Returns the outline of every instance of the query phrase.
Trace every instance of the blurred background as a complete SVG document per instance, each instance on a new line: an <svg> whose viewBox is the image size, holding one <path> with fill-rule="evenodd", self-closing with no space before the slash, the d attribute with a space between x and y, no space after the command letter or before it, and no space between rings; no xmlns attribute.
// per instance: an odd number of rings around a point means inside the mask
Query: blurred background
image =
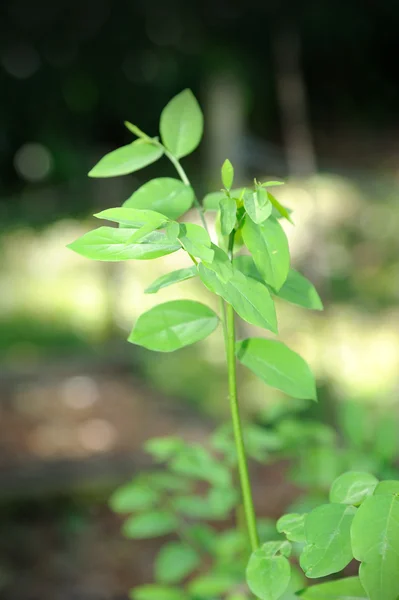
<svg viewBox="0 0 399 600"><path fill-rule="evenodd" d="M348 0L290 2L286 1L80 0L2 0L0 7L0 249L0 598L6 600L123 599L131 586L151 580L151 560L158 542L132 543L119 534L120 520L107 509L107 499L114 487L150 464L140 447L151 436L177 434L201 442L226 415L226 386L220 330L203 342L173 354L155 355L125 342L138 314L159 302L183 296L213 302L197 281L191 280L146 297L143 291L158 275L186 264L179 253L154 261L111 264L87 261L64 247L94 225L93 212L122 204L141 184L156 176L175 176L166 159L130 176L103 180L87 179L87 172L103 154L132 140L122 121L128 119L153 136L157 134L159 113L170 98L187 86L193 89L205 113L204 144L183 163L200 197L220 188L219 169L226 156L235 164L237 184L280 177L288 181L275 195L294 211L295 227L287 225L294 266L315 282L325 306L325 313L308 312L289 304L278 306L281 338L309 361L318 379L320 404L309 406L269 390L248 373L240 370L241 398L245 415L267 430L285 431L290 439L302 439L303 452L268 452L262 468L254 467L257 506L263 515L274 519L290 504L322 494L343 467L369 468L378 475L396 476L399 375L399 152L398 3ZM241 336L252 332L240 324Z"/></svg>

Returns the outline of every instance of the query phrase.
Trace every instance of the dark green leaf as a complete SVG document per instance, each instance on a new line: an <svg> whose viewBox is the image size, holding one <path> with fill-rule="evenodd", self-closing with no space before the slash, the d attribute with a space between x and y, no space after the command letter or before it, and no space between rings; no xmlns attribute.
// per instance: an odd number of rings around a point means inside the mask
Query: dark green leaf
<svg viewBox="0 0 399 600"><path fill-rule="evenodd" d="M89 176L99 178L119 176L131 173L140 169L156 161L162 156L163 152L162 147L146 141L139 139L130 144L117 149L105 155L89 172Z"/></svg>
<svg viewBox="0 0 399 600"><path fill-rule="evenodd" d="M291 567L286 557L290 545L286 542L268 542L259 549L252 553L246 571L246 577L247 583L252 593L262 600L278 600L287 589L290 579Z"/></svg>
<svg viewBox="0 0 399 600"><path fill-rule="evenodd" d="M326 504L318 507L309 513L305 520L305 529L306 545L300 557L300 565L308 578L318 578L340 571L349 564L353 557L351 545L350 528L357 509L354 507L341 504Z"/></svg>
<svg viewBox="0 0 399 600"><path fill-rule="evenodd" d="M137 587L130 591L130 596L131 600L188 600L188 597L184 590L180 588L171 587L163 585L150 584Z"/></svg>
<svg viewBox="0 0 399 600"><path fill-rule="evenodd" d="M301 514L293 513L284 515L277 521L276 527L278 532L284 533L289 541L296 542L305 542L305 531L304 526L306 514Z"/></svg>
<svg viewBox="0 0 399 600"><path fill-rule="evenodd" d="M166 147L175 157L180 158L189 154L197 147L201 140L203 131L203 117L201 109L191 90L185 89L171 100L162 111L160 122L160 131L163 143Z"/></svg>
<svg viewBox="0 0 399 600"><path fill-rule="evenodd" d="M244 203L245 209L251 220L256 224L260 224L267 220L270 216L272 211L272 205L269 199L268 194L263 188L259 187L254 191L252 190L247 191L244 195Z"/></svg>
<svg viewBox="0 0 399 600"><path fill-rule="evenodd" d="M300 596L302 600L369 600L362 586L358 577L351 577L339 580L331 581L315 585L305 590Z"/></svg>
<svg viewBox="0 0 399 600"><path fill-rule="evenodd" d="M366 472L360 472L350 471L339 476L332 484L330 492L330 502L359 506L366 497L372 495L378 483L377 478Z"/></svg>
<svg viewBox="0 0 399 600"><path fill-rule="evenodd" d="M244 242L251 253L255 264L265 283L271 286L274 290L279 291L287 278L290 264L290 258L287 238L281 226L277 220L271 217L260 225L256 225L251 219L246 218L242 231Z"/></svg>
<svg viewBox="0 0 399 600"><path fill-rule="evenodd" d="M214 252L211 248L211 241L207 232L204 228L198 225L189 223L182 223L180 226L180 232L178 238L186 251L191 255L197 257L206 262L211 262L214 256Z"/></svg>
<svg viewBox="0 0 399 600"><path fill-rule="evenodd" d="M361 562L359 573L361 583L371 600L397 600L399 593L399 495L376 495L367 498L358 509L353 522L351 531L352 545L354 557Z"/></svg>
<svg viewBox="0 0 399 600"><path fill-rule="evenodd" d="M133 195L124 202L123 206L126 207L140 209L150 209L158 212L173 220L177 219L189 210L193 203L194 199L194 192L191 186L185 185L182 181L172 178L163 177L150 180L133 193Z"/></svg>
<svg viewBox="0 0 399 600"><path fill-rule="evenodd" d="M234 199L226 196L220 200L220 209L221 213L220 217L221 221L221 230L222 234L227 236L231 233L234 228L236 221L236 203Z"/></svg>
<svg viewBox="0 0 399 600"><path fill-rule="evenodd" d="M103 261L117 261L133 259L146 260L157 258L175 252L181 248L180 244L173 243L168 240L163 232L155 231L148 235L139 243L129 242L132 236L133 230L129 228L100 227L84 235L72 243L68 245L70 249L87 258Z"/></svg>
<svg viewBox="0 0 399 600"><path fill-rule="evenodd" d="M177 528L178 524L176 516L166 511L154 511L129 517L122 526L122 531L125 536L129 538L140 539L151 538L165 535L173 531Z"/></svg>
<svg viewBox="0 0 399 600"><path fill-rule="evenodd" d="M155 578L162 583L175 583L181 581L199 566L200 562L200 558L196 551L186 544L179 542L169 542L162 547L157 556L155 562Z"/></svg>
<svg viewBox="0 0 399 600"><path fill-rule="evenodd" d="M177 300L158 305L141 315L128 339L132 343L154 350L164 352L170 352L204 339L215 330L219 322L217 315L208 307L200 303L189 300Z"/></svg>
<svg viewBox="0 0 399 600"><path fill-rule="evenodd" d="M270 386L278 389L296 398L311 399L316 400L317 398L314 378L306 362L296 353L280 342L261 338L250 338L236 343L236 353L239 360Z"/></svg>
<svg viewBox="0 0 399 600"><path fill-rule="evenodd" d="M171 285L177 283L187 280L194 277L198 275L197 267L194 265L190 267L177 270L167 274L163 275L154 281L144 292L148 294L155 293L162 289Z"/></svg>
<svg viewBox="0 0 399 600"><path fill-rule="evenodd" d="M227 158L222 165L221 174L223 184L228 191L231 187L233 183L234 177L234 169L231 163Z"/></svg>

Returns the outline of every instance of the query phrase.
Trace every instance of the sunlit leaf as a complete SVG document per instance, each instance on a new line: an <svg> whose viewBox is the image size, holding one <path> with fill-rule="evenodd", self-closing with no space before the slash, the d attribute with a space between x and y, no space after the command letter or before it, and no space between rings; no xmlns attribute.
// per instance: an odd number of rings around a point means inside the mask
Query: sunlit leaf
<svg viewBox="0 0 399 600"><path fill-rule="evenodd" d="M158 145L139 139L132 143L117 149L105 155L89 172L89 176L98 178L111 177L129 174L138 170L158 160L163 155L163 149Z"/></svg>
<svg viewBox="0 0 399 600"><path fill-rule="evenodd" d="M300 594L301 600L369 600L362 586L358 577L351 577L334 581L330 581L312 586L310 587Z"/></svg>
<svg viewBox="0 0 399 600"><path fill-rule="evenodd" d="M360 472L350 471L339 476L332 484L329 498L331 503L338 503L358 506L368 496L372 495L378 483L378 479L371 474L366 472Z"/></svg>
<svg viewBox="0 0 399 600"><path fill-rule="evenodd" d="M277 293L276 292L277 297L281 298L291 303L308 309L319 310L323 310L323 305L317 291L311 282L300 273L292 269L290 269L284 283Z"/></svg>
<svg viewBox="0 0 399 600"><path fill-rule="evenodd" d="M220 202L225 196L225 191L219 191L217 192L213 192L209 193L204 197L203 202L203 206L206 211L217 211L219 208ZM230 196L233 198L239 198L245 189L246 188L237 188L230 191Z"/></svg>
<svg viewBox="0 0 399 600"><path fill-rule="evenodd" d="M160 122L160 131L163 143L166 147L175 157L180 158L189 154L197 147L201 140L203 131L203 117L201 109L191 90L185 89L171 100L162 111Z"/></svg>
<svg viewBox="0 0 399 600"><path fill-rule="evenodd" d="M205 229L198 225L190 223L182 223L180 226L180 230L178 238L186 251L191 255L207 262L211 262L214 256L214 252L211 248L211 241L209 235Z"/></svg>
<svg viewBox="0 0 399 600"><path fill-rule="evenodd" d="M227 196L222 198L220 202L220 209L221 213L220 216L221 226L221 230L222 234L227 236L231 233L234 228L236 221L236 213L237 209L235 200Z"/></svg>
<svg viewBox="0 0 399 600"><path fill-rule="evenodd" d="M305 518L305 529L306 545L300 557L300 565L308 578L318 578L340 571L349 564L353 557L351 545L350 528L357 509L354 507L341 504L324 504L311 511Z"/></svg>
<svg viewBox="0 0 399 600"><path fill-rule="evenodd" d="M158 292L159 290L169 286L189 279L194 277L198 275L197 269L195 265L187 268L180 269L167 274L163 275L158 278L147 288L146 287L145 293L150 294Z"/></svg>
<svg viewBox="0 0 399 600"><path fill-rule="evenodd" d="M254 191L249 189L244 195L244 204L246 212L252 221L256 224L260 224L267 220L270 216L272 211L272 205L268 197L268 193L263 188L259 187Z"/></svg>
<svg viewBox="0 0 399 600"><path fill-rule="evenodd" d="M234 177L234 170L233 166L227 158L222 165L221 174L223 184L228 191L231 187L233 183Z"/></svg>
<svg viewBox="0 0 399 600"><path fill-rule="evenodd" d="M294 223L293 222L290 215L290 211L285 207L269 192L268 193L268 197L274 208L277 211L278 215L282 217L287 219L292 225Z"/></svg>
<svg viewBox="0 0 399 600"><path fill-rule="evenodd" d="M133 259L146 260L157 258L175 252L181 248L180 244L170 242L163 232L155 231L151 233L138 243L130 242L133 232L132 228L125 228L101 227L87 233L75 241L68 245L70 249L87 258L103 261L117 261Z"/></svg>
<svg viewBox="0 0 399 600"><path fill-rule="evenodd" d="M150 223L156 227L160 227L166 223L168 219L163 214L150 210L142 210L125 207L117 207L104 210L94 215L97 218L115 222L124 226L138 228Z"/></svg>
<svg viewBox="0 0 399 600"><path fill-rule="evenodd" d="M164 352L170 352L191 344L203 339L215 330L219 321L217 315L208 307L200 303L189 300L176 300L156 306L143 314L139 317L133 330L128 339L132 343L154 350Z"/></svg>
<svg viewBox="0 0 399 600"><path fill-rule="evenodd" d="M289 541L296 542L305 542L305 531L304 526L306 514L301 514L293 513L284 515L277 521L276 527L278 532L284 533Z"/></svg>
<svg viewBox="0 0 399 600"><path fill-rule="evenodd" d="M250 338L236 343L236 354L241 363L251 370L267 384L284 392L296 398L310 399L317 400L315 381L308 365L298 354L291 350L284 344L278 341L260 338Z"/></svg>
<svg viewBox="0 0 399 600"><path fill-rule="evenodd" d="M290 579L291 571L290 564L286 557L289 553L290 545L288 542L268 542L259 549L253 552L248 563L246 574L246 578L248 586L253 594L262 600L278 600L287 589Z"/></svg>
<svg viewBox="0 0 399 600"><path fill-rule="evenodd" d="M149 181L143 185L137 190L124 202L123 206L126 207L140 209L150 209L158 212L173 220L177 219L189 210L193 203L194 199L194 192L191 186L187 186L181 181L173 178L161 177Z"/></svg>
<svg viewBox="0 0 399 600"><path fill-rule="evenodd" d="M399 495L399 480L386 480L380 482L376 487L373 495Z"/></svg>

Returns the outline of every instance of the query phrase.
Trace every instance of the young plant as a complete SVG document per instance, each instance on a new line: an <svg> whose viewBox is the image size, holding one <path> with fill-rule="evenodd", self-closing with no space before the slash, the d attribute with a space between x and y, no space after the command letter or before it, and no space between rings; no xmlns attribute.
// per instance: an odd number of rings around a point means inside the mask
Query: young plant
<svg viewBox="0 0 399 600"><path fill-rule="evenodd" d="M181 540L163 546L155 562L155 574L159 585L139 587L131 592L134 600L211 600L222 596L232 600L242 600L252 593L262 600L292 599L297 588L288 559L292 541L306 544L301 556L301 565L308 577L318 577L341 570L353 556L363 562L359 578L369 596L356 596L360 582L343 583L342 599L347 596L394 600L395 583L388 590L386 578L396 566L398 547L395 525L397 497L390 483L377 495L367 498L359 509L355 507L371 492L370 478L365 484L368 491L353 498L351 484L332 495L332 504L300 517L291 514L278 524L288 540L263 536L256 518L248 469L244 430L241 422L237 390L236 366L237 360L268 384L295 398L317 400L314 378L306 362L282 342L263 336L237 340L235 330L236 316L275 335L278 329L274 301L276 297L309 309L321 310L322 305L316 290L306 278L291 268L287 238L279 219L291 221L290 212L282 206L270 191L280 181L254 182L252 189L234 188L234 168L227 159L221 168L223 190L208 195L200 205L180 161L197 147L202 137L203 117L197 101L189 90L185 90L170 101L161 113L159 138L150 136L129 122L126 127L137 137L135 141L106 155L88 174L92 177L110 177L129 174L154 162L164 156L170 160L180 178L158 178L145 183L123 205L102 211L95 217L117 223L118 227L100 226L68 246L82 256L102 261L149 260L179 251L186 255L188 266L158 278L146 291L153 294L165 287L197 276L209 291L219 297L219 314L200 302L181 299L161 304L140 315L128 339L132 343L160 352L171 352L206 338L221 324L224 337L234 446L229 445L228 436L216 435L212 442L217 452L229 448L221 460L200 445L189 446L179 439L169 438L149 441L147 448L156 459L167 464L168 470L144 474L114 494L110 504L119 512L133 512L123 526L127 536L139 538L159 536L175 531ZM219 534L198 521L225 518L234 507L237 513L238 528ZM218 244L211 240L205 211L217 209ZM193 205L197 208L202 225L179 220ZM312 597L310 589L305 598L328 598L328 591ZM239 476L240 494L233 485L236 468ZM369 517L374 522L364 538L365 523ZM198 481L208 484L204 493L198 488ZM351 525L353 532L352 546L347 534ZM245 519L246 536L242 532L242 514ZM251 434L246 433L247 444L251 445ZM376 518L377 512L384 515L383 521ZM259 441L251 446L259 452ZM248 588L244 583L245 564Z"/></svg>

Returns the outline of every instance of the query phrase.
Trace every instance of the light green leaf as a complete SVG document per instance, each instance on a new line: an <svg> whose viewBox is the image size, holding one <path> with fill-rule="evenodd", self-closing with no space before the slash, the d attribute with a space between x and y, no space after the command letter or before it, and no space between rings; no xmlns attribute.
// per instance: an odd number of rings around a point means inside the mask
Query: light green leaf
<svg viewBox="0 0 399 600"><path fill-rule="evenodd" d="M170 352L204 339L215 330L219 322L217 315L208 307L200 303L189 300L176 300L159 305L142 314L138 319L134 328L128 339L130 342L155 351Z"/></svg>
<svg viewBox="0 0 399 600"><path fill-rule="evenodd" d="M169 220L163 214L150 210L142 210L124 207L117 207L104 210L94 215L97 218L106 220L118 223L126 227L127 226L135 228L138 228L148 224L154 225L155 228L163 225Z"/></svg>
<svg viewBox="0 0 399 600"><path fill-rule="evenodd" d="M361 562L359 573L361 583L371 600L397 600L399 592L399 495L376 495L367 498L358 509L352 524L351 535L353 552L355 559Z"/></svg>
<svg viewBox="0 0 399 600"><path fill-rule="evenodd" d="M366 472L360 472L350 471L339 476L333 483L330 490L330 494L329 498L331 503L338 503L359 506L366 497L372 495L378 483L378 479L371 474Z"/></svg>
<svg viewBox="0 0 399 600"><path fill-rule="evenodd" d="M213 260L214 252L211 248L211 241L209 235L205 229L199 225L188 223L182 223L180 226L180 232L178 237L183 247L188 253L205 261L210 262Z"/></svg>
<svg viewBox="0 0 399 600"><path fill-rule="evenodd" d="M395 480L387 480L379 482L376 487L373 495L399 495L399 481Z"/></svg>
<svg viewBox="0 0 399 600"><path fill-rule="evenodd" d="M199 274L201 279L207 288L211 291L222 297L227 302L232 305L239 316L251 324L259 326L269 330L275 333L277 332L277 322L274 304L271 298L270 294L265 286L239 272L235 272L226 280L222 279L220 272L214 272L217 264L222 270L224 265L223 261L215 262L210 265L205 266L202 262L199 266ZM225 267L224 275L228 275L228 267Z"/></svg>
<svg viewBox="0 0 399 600"><path fill-rule="evenodd" d="M268 197L274 208L277 212L279 216L286 218L292 225L294 223L293 222L290 215L291 210L290 212L287 208L280 204L280 203L269 191L268 193Z"/></svg>
<svg viewBox="0 0 399 600"><path fill-rule="evenodd" d="M141 539L151 538L165 535L177 529L178 523L176 516L166 511L155 511L133 516L127 519L123 525L122 530L123 534L128 538Z"/></svg>
<svg viewBox="0 0 399 600"><path fill-rule="evenodd" d="M200 557L194 549L186 544L172 541L164 545L159 552L155 561L155 578L162 583L175 583L182 580L199 566L200 562Z"/></svg>
<svg viewBox="0 0 399 600"><path fill-rule="evenodd" d="M291 303L308 309L317 310L323 310L323 305L319 296L313 284L300 273L292 269L290 269L286 280L280 290L276 293L277 297L281 298Z"/></svg>
<svg viewBox="0 0 399 600"><path fill-rule="evenodd" d="M221 171L221 176L223 184L227 190L231 190L230 189L233 183L234 177L234 170L233 166L230 161L227 158L223 163Z"/></svg>
<svg viewBox="0 0 399 600"><path fill-rule="evenodd" d="M220 209L221 213L220 217L221 221L221 230L222 234L227 236L231 233L234 228L236 221L236 209L237 211L236 203L234 199L226 196L220 200Z"/></svg>
<svg viewBox="0 0 399 600"><path fill-rule="evenodd" d="M216 486L228 488L231 484L231 473L228 467L214 457L203 447L199 445L192 445L185 450L174 457L169 465L171 470L191 478L195 478L203 481L207 481Z"/></svg>
<svg viewBox="0 0 399 600"><path fill-rule="evenodd" d="M201 109L191 90L186 89L171 99L162 112L160 120L160 131L163 143L170 152L177 158L183 157L191 153L197 147L201 140L203 132L203 117Z"/></svg>
<svg viewBox="0 0 399 600"><path fill-rule="evenodd" d="M181 475L179 475L164 470L160 471L150 471L144 475L149 485L158 491L177 492L185 493L190 491L193 483Z"/></svg>
<svg viewBox="0 0 399 600"><path fill-rule="evenodd" d="M284 182L280 181L268 181L261 184L262 187L273 187L277 186L284 185Z"/></svg>
<svg viewBox="0 0 399 600"><path fill-rule="evenodd" d="M334 581L330 581L312 586L299 595L302 600L369 600L362 586L358 577L351 577Z"/></svg>
<svg viewBox="0 0 399 600"><path fill-rule="evenodd" d="M232 510L237 505L238 499L238 494L235 489L222 487L224 488L212 488L206 496L193 495L176 498L174 502L174 507L176 511L191 518L206 519L216 519L218 520L227 518Z"/></svg>
<svg viewBox="0 0 399 600"><path fill-rule="evenodd" d="M193 203L194 199L194 192L191 186L185 185L182 181L172 178L163 177L150 180L133 193L123 204L124 207L140 209L150 209L158 212L173 220L177 219L189 210Z"/></svg>
<svg viewBox="0 0 399 600"><path fill-rule="evenodd" d="M130 144L117 149L105 155L91 170L88 175L91 177L101 178L118 176L128 174L136 171L158 160L163 155L163 148L157 145L140 139Z"/></svg>
<svg viewBox="0 0 399 600"><path fill-rule="evenodd" d="M253 552L249 560L246 572L246 578L248 586L253 594L262 600L278 600L287 589L290 579L291 570L290 565L286 557L287 553L287 542L270 542L263 545L260 549Z"/></svg>
<svg viewBox="0 0 399 600"><path fill-rule="evenodd" d="M284 344L277 341L260 338L250 338L236 343L236 353L239 360L270 386L278 389L296 398L317 400L315 381L308 365L299 355L291 350Z"/></svg>
<svg viewBox="0 0 399 600"><path fill-rule="evenodd" d="M188 596L181 588L165 586L165 585L148 584L148 585L139 586L130 591L129 595L132 600L188 600Z"/></svg>
<svg viewBox="0 0 399 600"><path fill-rule="evenodd" d="M385 461L389 462L394 461L398 453L398 419L396 414L393 414L389 411L380 417L375 425L374 444L374 451L378 457Z"/></svg>
<svg viewBox="0 0 399 600"><path fill-rule="evenodd" d="M227 574L220 573L201 575L193 580L188 587L189 594L195 597L213 599L228 592L230 588L238 582L234 578Z"/></svg>
<svg viewBox="0 0 399 600"><path fill-rule="evenodd" d="M288 275L290 264L288 241L283 229L277 220L271 217L260 225L256 225L251 219L246 218L244 224L242 231L244 242L253 257L254 262L265 283L269 285L276 291L280 290Z"/></svg>
<svg viewBox="0 0 399 600"><path fill-rule="evenodd" d="M203 198L203 204L204 210L209 211L217 211L219 208L220 202L226 195L224 191L213 192L208 194ZM237 188L230 191L230 196L233 198L240 198L241 194L244 192L245 188Z"/></svg>
<svg viewBox="0 0 399 600"><path fill-rule="evenodd" d="M168 460L177 453L185 449L185 442L180 438L172 436L168 436L166 437L153 438L146 441L144 445L144 450L152 456L156 461L161 462Z"/></svg>
<svg viewBox="0 0 399 600"><path fill-rule="evenodd" d="M251 220L256 224L260 224L267 220L270 216L272 211L272 205L268 197L268 193L263 188L259 187L254 191L252 190L247 191L244 195L244 206L247 213Z"/></svg>
<svg viewBox="0 0 399 600"><path fill-rule="evenodd" d="M133 232L131 228L125 228L101 227L87 233L75 241L68 245L68 248L87 258L103 261L117 261L133 259L146 260L157 258L175 252L181 248L180 244L170 242L163 232L155 231L146 236L140 243L130 242Z"/></svg>
<svg viewBox="0 0 399 600"><path fill-rule="evenodd" d="M109 504L112 510L117 513L124 513L151 508L158 501L158 493L147 484L138 480L134 480L121 486L114 491L109 501Z"/></svg>
<svg viewBox="0 0 399 600"><path fill-rule="evenodd" d="M349 564L353 557L351 545L350 528L357 509L354 507L341 504L326 504L318 507L309 513L305 520L305 529L306 545L300 557L300 564L306 576L310 578L318 578L340 571Z"/></svg>
<svg viewBox="0 0 399 600"><path fill-rule="evenodd" d="M178 238L178 236L180 232L180 225L178 222L174 221L169 221L166 226L165 229L165 233L168 239L172 242L176 242Z"/></svg>
<svg viewBox="0 0 399 600"><path fill-rule="evenodd" d="M198 272L196 266L194 265L187 268L183 268L161 276L152 283L145 291L145 293L150 294L158 292L159 290L169 286L192 278L197 276Z"/></svg>
<svg viewBox="0 0 399 600"><path fill-rule="evenodd" d="M276 526L278 532L284 533L289 541L296 542L305 542L305 531L304 526L306 514L301 514L293 513L284 515L277 521Z"/></svg>

